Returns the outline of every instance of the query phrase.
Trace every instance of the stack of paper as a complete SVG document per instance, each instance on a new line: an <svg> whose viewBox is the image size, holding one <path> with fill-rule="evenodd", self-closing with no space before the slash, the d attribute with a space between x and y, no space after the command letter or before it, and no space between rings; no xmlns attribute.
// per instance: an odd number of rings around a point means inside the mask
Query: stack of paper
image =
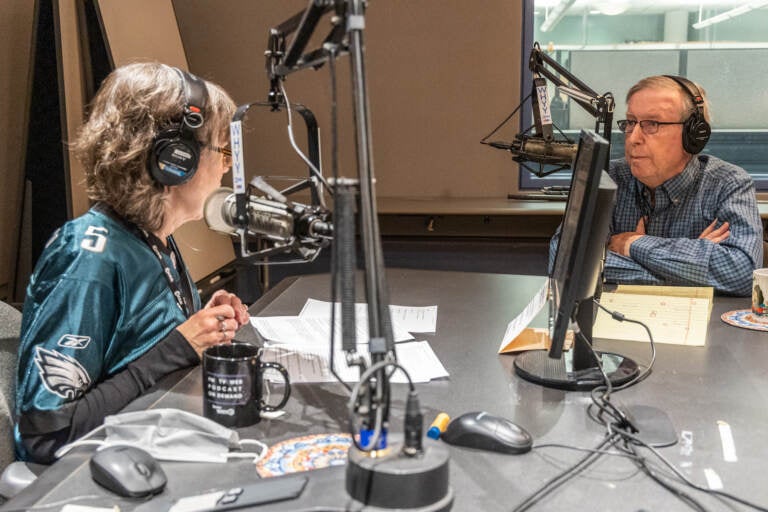
<svg viewBox="0 0 768 512"><path fill-rule="evenodd" d="M331 371L329 363L330 343L330 303L309 298L298 316L262 317L251 317L252 324L267 341L264 360L278 362L287 368L293 382L330 382L336 380ZM420 307L392 306L390 310L394 336L397 348L398 363L405 367L414 382L426 382L432 379L449 376L447 372L426 341L402 342L415 339L410 333L434 333L436 329L437 306ZM347 368L345 353L341 351L340 304L336 303L335 324L334 370L346 382L358 381L359 371L356 367ZM358 353L367 357L368 323L366 304L355 304ZM392 378L392 382L406 382L402 372L396 372Z"/></svg>

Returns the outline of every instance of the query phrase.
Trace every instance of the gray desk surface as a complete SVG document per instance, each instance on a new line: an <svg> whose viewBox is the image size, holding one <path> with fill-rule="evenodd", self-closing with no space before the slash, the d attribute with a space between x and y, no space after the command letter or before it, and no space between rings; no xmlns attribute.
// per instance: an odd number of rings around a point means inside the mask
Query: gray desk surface
<svg viewBox="0 0 768 512"><path fill-rule="evenodd" d="M544 282L541 277L387 269L391 303L411 306L439 305L437 334L425 336L450 374L450 378L418 385L427 424L442 410L453 417L470 410L484 410L510 418L529 430L537 443L562 443L583 447L596 447L603 432L587 415L588 394L544 389L520 379L512 371L513 356L496 354L507 323L524 307L533 291ZM690 431L693 441L688 451L679 444L660 451L695 482L706 487L704 470L716 471L727 491L768 507L768 488L765 484L765 456L768 439L768 334L728 326L719 319L722 312L748 307L748 299L718 297L714 303L706 347L659 346L654 372L647 380L615 396L626 405L652 405L668 412L678 432ZM454 510L510 510L542 484L584 454L557 448L542 448L525 455L511 456L451 447L451 482L456 494ZM636 469L632 462L608 455L540 503L534 510L566 510L574 506L584 510L688 510L683 504ZM257 437L269 443L311 433L344 431L346 394L339 384L296 385L285 416L241 430L241 437ZM92 483L87 463L89 454L85 449L63 458L7 506L11 508L55 502L73 495L109 494ZM170 476L164 495L182 496L257 479L252 464L240 461L221 465L163 463ZM307 297L328 300L328 275L313 275L285 281L251 308L261 315L296 315ZM175 407L201 413L199 367L187 372L179 372L129 408ZM650 349L647 344L598 340L595 345L648 362ZM717 421L731 424L738 462L724 462ZM392 429L400 431L405 387L395 386ZM737 505L732 508L699 492L686 489L711 510L747 510ZM111 499L84 501L83 505L119 503L124 511L138 504ZM245 328L237 337L246 339L254 335Z"/></svg>

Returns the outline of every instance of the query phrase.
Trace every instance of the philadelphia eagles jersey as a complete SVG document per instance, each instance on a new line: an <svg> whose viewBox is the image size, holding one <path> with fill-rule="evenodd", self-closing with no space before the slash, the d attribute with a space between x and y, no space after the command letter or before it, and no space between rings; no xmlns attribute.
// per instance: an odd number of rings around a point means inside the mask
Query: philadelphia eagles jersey
<svg viewBox="0 0 768 512"><path fill-rule="evenodd" d="M187 319L171 290L165 272L169 272L177 282L190 282L181 262L176 262L173 252L160 251L166 265L161 264L157 256L136 230L105 208L95 207L81 217L68 222L51 237L37 264L29 284L24 308L18 359L17 414L24 420L24 414L35 418L27 428L35 432L48 432L70 427L72 412L57 418L56 414L39 414L59 410L87 394L95 385L118 374L160 342L169 338L176 327ZM169 366L194 364L194 352L176 331L174 351L183 355ZM118 397L120 389L99 398L110 408ZM200 298L195 290L191 290L192 312L200 308ZM138 384L138 393L154 382L154 375ZM133 381L142 380L141 371L135 370L131 376ZM24 456L17 424L17 445ZM134 398L126 395L123 401Z"/></svg>

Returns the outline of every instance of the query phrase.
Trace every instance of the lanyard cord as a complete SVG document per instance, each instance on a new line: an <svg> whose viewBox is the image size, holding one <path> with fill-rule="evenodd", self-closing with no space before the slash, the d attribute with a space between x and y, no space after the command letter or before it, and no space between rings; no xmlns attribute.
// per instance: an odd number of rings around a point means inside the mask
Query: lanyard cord
<svg viewBox="0 0 768 512"><path fill-rule="evenodd" d="M169 236L167 241L171 259L180 278L178 281L175 277L162 254L169 252L158 237L140 228L135 224L123 218L108 205L104 203L98 203L92 208L108 216L121 223L136 236L147 244L159 261L162 271L178 307L188 319L195 309L194 302L192 295L193 286L184 264L183 260L173 237Z"/></svg>
<svg viewBox="0 0 768 512"><path fill-rule="evenodd" d="M172 236L168 236L166 240L171 251L171 259L181 279L176 280L171 270L162 254L162 248L165 246L160 239L153 234L139 228L137 228L141 237L151 249L158 259L169 287L175 300L177 305L188 319L194 308L191 291L191 286L182 259L175 242Z"/></svg>

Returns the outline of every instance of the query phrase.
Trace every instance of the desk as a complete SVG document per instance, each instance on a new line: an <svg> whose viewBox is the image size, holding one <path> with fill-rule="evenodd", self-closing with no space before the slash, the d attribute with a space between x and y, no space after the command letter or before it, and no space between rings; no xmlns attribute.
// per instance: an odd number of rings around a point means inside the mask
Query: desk
<svg viewBox="0 0 768 512"><path fill-rule="evenodd" d="M583 447L596 447L603 431L586 416L587 394L545 389L514 376L512 369L513 356L495 354L508 321L524 307L532 293L543 283L543 277L387 269L391 303L418 306L439 304L437 334L425 336L451 375L448 379L417 385L427 424L441 410L453 416L472 410L484 410L513 419L532 433L536 443L558 442ZM623 404L656 406L668 412L678 432L691 431L693 440L691 453L683 453L679 444L660 451L697 483L706 485L703 470L709 467L719 475L727 491L768 506L768 488L765 484L765 455L768 442L768 340L767 334L730 327L719 320L721 312L744 307L749 299L716 298L706 347L659 346L654 372L646 381L615 395ZM524 455L510 456L451 447L451 483L456 495L453 510L508 510L584 454L547 447ZM677 499L635 469L634 464L616 457L604 457L583 474L567 483L532 510L541 510L688 510ZM285 416L241 430L241 437L258 437L270 444L299 435L343 430L347 396L339 384L296 385ZM50 503L78 494L109 494L91 481L87 463L90 453L84 447L63 458L8 504L8 508ZM165 493L178 496L197 494L208 488L227 487L256 477L252 464L243 461L224 464L164 464L170 477ZM251 311L264 315L296 315L307 297L328 300L328 276L314 275L284 281L255 304ZM174 375L130 406L130 410L154 407L177 407L201 413L201 372L199 367ZM599 340L595 345L648 362L648 344ZM727 421L732 428L738 462L723 462L717 420ZM394 386L392 429L400 432L405 386ZM719 501L686 488L710 510L728 510ZM123 511L137 504L121 501ZM253 334L241 332L239 339Z"/></svg>

